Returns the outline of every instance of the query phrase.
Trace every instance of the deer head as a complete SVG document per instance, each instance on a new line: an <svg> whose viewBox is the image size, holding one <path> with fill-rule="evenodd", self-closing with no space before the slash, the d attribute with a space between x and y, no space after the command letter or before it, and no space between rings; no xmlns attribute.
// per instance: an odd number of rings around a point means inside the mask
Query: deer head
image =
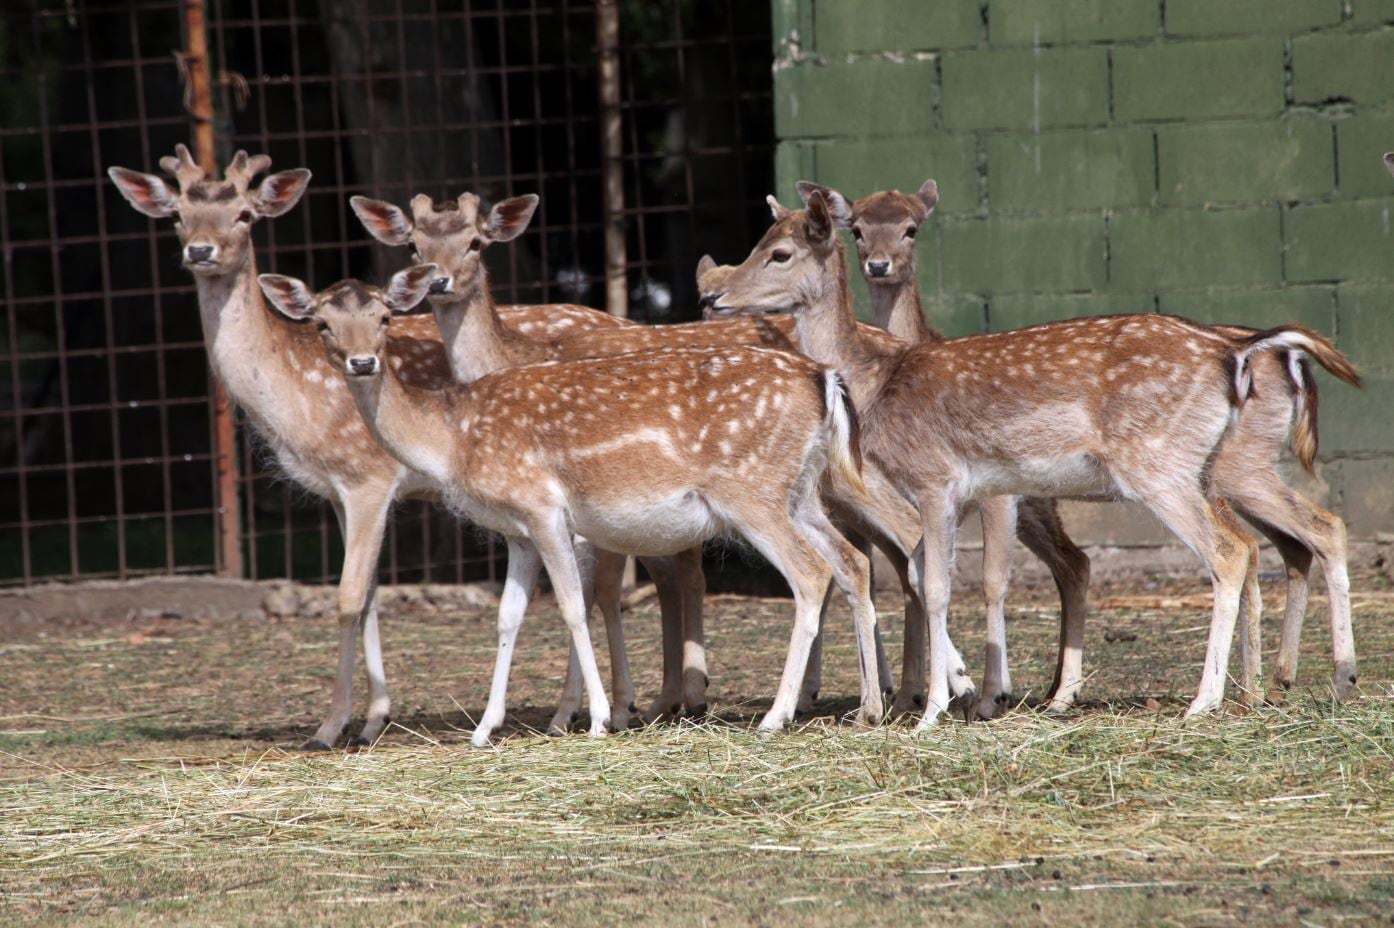
<svg viewBox="0 0 1394 928"><path fill-rule="evenodd" d="M405 313L421 302L438 271L434 264L412 266L394 274L385 290L352 279L341 281L316 294L297 278L271 274L259 275L258 281L270 305L292 320L316 323L331 361L351 377L374 376L381 372L391 313Z"/></svg>
<svg viewBox="0 0 1394 928"><path fill-rule="evenodd" d="M827 202L849 213L851 217L850 229L865 278L870 285L903 284L915 264L916 232L937 205L937 183L932 179L926 181L913 196L891 191L874 193L849 204L845 197L833 189L805 181L799 182L798 189L805 202L814 190L820 191Z"/></svg>
<svg viewBox="0 0 1394 928"><path fill-rule="evenodd" d="M789 211L771 200L775 222L767 231L744 262L724 273L723 291L712 305L711 314L717 317L743 313L792 312L828 297L828 288L845 277L845 264L842 273L829 273L828 262L843 262L841 247L834 230L851 225L850 207L844 198L828 199L820 189L810 190L805 210Z"/></svg>
<svg viewBox="0 0 1394 928"><path fill-rule="evenodd" d="M1394 152L1384 153L1383 160L1384 165L1391 175L1394 175Z"/></svg>
<svg viewBox="0 0 1394 928"><path fill-rule="evenodd" d="M436 278L430 282L429 299L436 305L464 300L487 280L481 252L490 244L512 240L526 229L538 205L538 196L531 194L503 200L481 216L479 197L466 191L453 201L435 202L428 196L418 194L410 201L411 217L392 204L359 196L351 197L352 208L373 237L385 244L397 246L413 245L415 262L432 262L438 269Z"/></svg>
<svg viewBox="0 0 1394 928"><path fill-rule="evenodd" d="M255 188L251 185L256 175L268 170L272 161L265 155L250 156L239 150L225 170L223 182L207 178L203 170L194 162L186 146L178 144L174 155L161 158L160 167L176 180L176 190L160 177L120 167L109 167L108 174L126 200L138 211L153 218L174 217L183 265L197 276L216 277L239 272L251 253L251 227L258 219L279 216L293 208L302 196L312 175L308 169L299 168L269 175Z"/></svg>
<svg viewBox="0 0 1394 928"><path fill-rule="evenodd" d="M704 318L713 318L715 305L725 288L726 279L734 268L730 265L718 265L710 255L703 255L698 264L696 271L696 283L699 296L699 306L702 310Z"/></svg>

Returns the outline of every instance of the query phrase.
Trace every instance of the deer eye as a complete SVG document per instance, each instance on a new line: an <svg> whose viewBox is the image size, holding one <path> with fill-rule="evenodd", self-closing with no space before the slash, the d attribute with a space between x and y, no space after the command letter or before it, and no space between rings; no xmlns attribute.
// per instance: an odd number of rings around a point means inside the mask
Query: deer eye
<svg viewBox="0 0 1394 928"><path fill-rule="evenodd" d="M252 211L248 209L244 209L237 217L238 222L246 224L250 224L255 217Z"/></svg>
<svg viewBox="0 0 1394 928"><path fill-rule="evenodd" d="M324 332L328 331L329 327L328 323L323 320L316 320L316 327L319 332Z"/></svg>
<svg viewBox="0 0 1394 928"><path fill-rule="evenodd" d="M863 240L863 233L859 226L854 225L851 230L854 240L859 242Z"/></svg>
<svg viewBox="0 0 1394 928"><path fill-rule="evenodd" d="M470 243L467 249L471 252L477 252L481 250L483 246L482 238L475 237Z"/></svg>
<svg viewBox="0 0 1394 928"><path fill-rule="evenodd" d="M769 260L772 263L785 263L789 261L791 257L791 253L787 250L783 249L777 249L771 253Z"/></svg>
<svg viewBox="0 0 1394 928"><path fill-rule="evenodd" d="M907 228L904 234L906 238L913 239L916 237L917 231L917 227L912 225Z"/></svg>

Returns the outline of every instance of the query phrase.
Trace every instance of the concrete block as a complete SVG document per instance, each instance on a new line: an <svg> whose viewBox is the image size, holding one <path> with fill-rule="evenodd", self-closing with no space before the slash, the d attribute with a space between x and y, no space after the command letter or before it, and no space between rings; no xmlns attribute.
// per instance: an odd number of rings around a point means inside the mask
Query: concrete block
<svg viewBox="0 0 1394 928"><path fill-rule="evenodd" d="M1394 417L1389 414L1394 407L1394 379L1382 377L1366 377L1363 388L1356 390L1320 373L1320 454L1325 455L1364 453L1394 452Z"/></svg>
<svg viewBox="0 0 1394 928"><path fill-rule="evenodd" d="M1369 25L1394 22L1394 0L1349 0L1346 5L1351 8L1352 22L1363 25Z"/></svg>
<svg viewBox="0 0 1394 928"><path fill-rule="evenodd" d="M1287 210L1284 217L1286 279L1291 282L1333 280L1389 279L1394 277L1394 233L1391 229L1391 211L1394 207L1394 199L1354 202L1342 202L1298 206Z"/></svg>
<svg viewBox="0 0 1394 928"><path fill-rule="evenodd" d="M945 127L957 129L1000 128L1030 128L1103 124L1108 118L1108 54L1101 48L1054 49L950 52L943 57L943 115Z"/></svg>
<svg viewBox="0 0 1394 928"><path fill-rule="evenodd" d="M1337 290L1338 347L1359 366L1366 375L1394 378L1394 285L1343 285ZM1390 410L1389 415L1394 416L1394 410Z"/></svg>
<svg viewBox="0 0 1394 928"><path fill-rule="evenodd" d="M929 177L938 181L940 194L939 213L970 212L978 209L979 200L976 140L971 134L956 134L940 132L913 139L832 140L815 143L815 172L804 176L835 188L847 196L855 199L879 190L896 189L912 193ZM780 174L780 191L792 189Z"/></svg>
<svg viewBox="0 0 1394 928"><path fill-rule="evenodd" d="M1294 98L1299 104L1341 100L1362 104L1382 103L1394 98L1394 30L1360 33L1338 32L1301 36L1292 40L1292 82Z"/></svg>
<svg viewBox="0 0 1394 928"><path fill-rule="evenodd" d="M1104 223L1101 216L1084 215L1017 219L999 218L945 222L941 225L943 290L950 292L988 293L1022 291L1081 291L1102 287L1106 280Z"/></svg>
<svg viewBox="0 0 1394 928"><path fill-rule="evenodd" d="M1180 42L1113 49L1114 118L1123 121L1189 119L1216 117L1277 115L1284 107L1284 82L1283 41L1276 37L1209 41Z"/></svg>
<svg viewBox="0 0 1394 928"><path fill-rule="evenodd" d="M1031 45L1035 43L1057 44L1154 37L1160 30L1160 6L1153 0L1011 0L990 4L989 9L989 38L991 44Z"/></svg>
<svg viewBox="0 0 1394 928"><path fill-rule="evenodd" d="M877 0L872 4L857 0L814 0L814 16L816 32L816 50L821 56L860 52L909 51L971 47L978 44L982 30L981 10L976 0L937 0L933 3L925 3L920 0Z"/></svg>
<svg viewBox="0 0 1394 928"><path fill-rule="evenodd" d="M1242 35L1266 33L1294 33L1338 23L1342 20L1342 0L1228 0L1218 3L1213 0L1166 0L1166 33L1173 36Z"/></svg>
<svg viewBox="0 0 1394 928"><path fill-rule="evenodd" d="M1369 539L1380 533L1388 533L1394 525L1394 458L1381 457L1367 460L1342 460L1329 465L1339 489L1339 504L1333 508L1347 523L1348 537L1352 539Z"/></svg>
<svg viewBox="0 0 1394 928"><path fill-rule="evenodd" d="M988 309L988 331L1004 331L1045 322L1069 319L1086 316L1151 312L1153 308L1153 295L1146 293L1083 293L1075 294L1053 293L1007 294L992 297Z"/></svg>
<svg viewBox="0 0 1394 928"><path fill-rule="evenodd" d="M934 127L934 101L935 62L926 60L912 60L899 63L881 59L869 59L818 66L809 62L775 71L774 88L776 138L786 139L813 136L844 136L855 137L907 135L926 132Z"/></svg>
<svg viewBox="0 0 1394 928"><path fill-rule="evenodd" d="M1394 113L1365 111L1336 123L1340 194L1345 197L1394 196L1394 182L1383 162L1383 154L1394 149Z"/></svg>
<svg viewBox="0 0 1394 928"><path fill-rule="evenodd" d="M1160 202L1167 205L1268 202L1326 195L1336 186L1331 122L1323 119L1295 117L1258 123L1197 125L1160 128L1157 133ZM1394 179L1389 186L1394 193Z"/></svg>
<svg viewBox="0 0 1394 928"><path fill-rule="evenodd" d="M1299 324L1330 336L1336 334L1334 288L1323 286L1301 286L1278 289L1212 290L1187 290L1167 291L1159 294L1159 308L1164 313L1181 316L1200 322L1237 325L1260 329L1291 323Z"/></svg>
<svg viewBox="0 0 1394 928"><path fill-rule="evenodd" d="M1279 213L1275 207L1216 211L1170 209L1120 213L1113 216L1110 231L1110 286L1124 290L1144 290L1193 286L1200 280L1217 286L1267 284L1276 284L1281 280Z"/></svg>
<svg viewBox="0 0 1394 928"><path fill-rule="evenodd" d="M1153 140L1151 130L1070 130L1042 133L993 134L988 137L988 180L989 202L993 210L1031 210L1073 208L1116 208L1152 205L1155 178Z"/></svg>

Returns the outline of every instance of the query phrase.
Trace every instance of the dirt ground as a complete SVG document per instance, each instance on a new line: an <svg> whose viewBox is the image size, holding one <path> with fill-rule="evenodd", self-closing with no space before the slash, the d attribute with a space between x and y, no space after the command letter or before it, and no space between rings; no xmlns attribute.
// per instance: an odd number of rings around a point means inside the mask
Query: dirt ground
<svg viewBox="0 0 1394 928"><path fill-rule="evenodd" d="M857 694L849 621L833 616L819 717L784 735L761 740L749 728L771 699L789 633L790 602L714 596L707 605L713 720L651 727L600 740L539 736L555 705L565 658L565 629L549 600L537 601L523 630L511 682L508 738L494 750L471 751L467 736L484 702L494 647L492 614L386 616L382 630L395 722L373 750L305 756L295 751L327 708L337 645L332 621L144 619L96 624L74 615L0 643L0 921L132 923L615 924L879 924L936 914L972 924L1344 924L1394 921L1394 657L1394 595L1376 575L1353 582L1362 698L1338 707L1324 694L1330 663L1324 599L1317 590L1307 620L1299 687L1277 705L1185 723L1179 719L1198 677L1208 625L1208 589L1198 581L1095 585L1087 644L1085 703L1063 718L1029 708L1051 677L1057 616L1052 589L1014 589L1008 616L1017 710L990 724L949 723L919 736L904 722L868 733L839 722ZM631 610L626 627L642 706L660 683L657 608L652 600ZM975 677L981 676L982 613L962 590L950 625ZM1281 614L1281 584L1266 576L1265 671L1271 666ZM891 653L900 653L897 603L878 602Z"/></svg>

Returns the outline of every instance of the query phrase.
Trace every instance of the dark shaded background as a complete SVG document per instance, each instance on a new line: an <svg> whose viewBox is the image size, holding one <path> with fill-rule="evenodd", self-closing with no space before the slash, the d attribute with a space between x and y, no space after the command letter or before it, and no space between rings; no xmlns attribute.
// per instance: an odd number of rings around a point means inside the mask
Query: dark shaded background
<svg viewBox="0 0 1394 928"><path fill-rule="evenodd" d="M207 370L192 285L178 264L172 229L131 211L105 178L112 163L155 172L158 158L191 136L175 52L184 46L182 9L176 2L19 2L0 12L0 292L6 316L0 335L0 582L212 570L217 560ZM415 192L451 197L468 188L489 200L531 191L543 197L532 227L513 247L489 252L500 300L601 303L602 245L593 4L564 0L496 0L464 4L371 0L209 0L208 22L221 162L239 147L271 154L276 167L309 166L315 182L297 210L256 230L261 268L305 277L320 286L349 275L381 278L403 259L370 242L347 207L347 196L360 192L404 203ZM692 270L703 251L725 261L742 256L767 223L762 197L773 188L769 5L725 0L629 0L621 4L626 202L632 316L657 324L696 317ZM328 509L260 468L263 462L242 429L244 551L250 576L333 580L341 557L337 528ZM489 542L422 504L398 511L383 560L385 581L460 580L491 576L499 567Z"/></svg>

